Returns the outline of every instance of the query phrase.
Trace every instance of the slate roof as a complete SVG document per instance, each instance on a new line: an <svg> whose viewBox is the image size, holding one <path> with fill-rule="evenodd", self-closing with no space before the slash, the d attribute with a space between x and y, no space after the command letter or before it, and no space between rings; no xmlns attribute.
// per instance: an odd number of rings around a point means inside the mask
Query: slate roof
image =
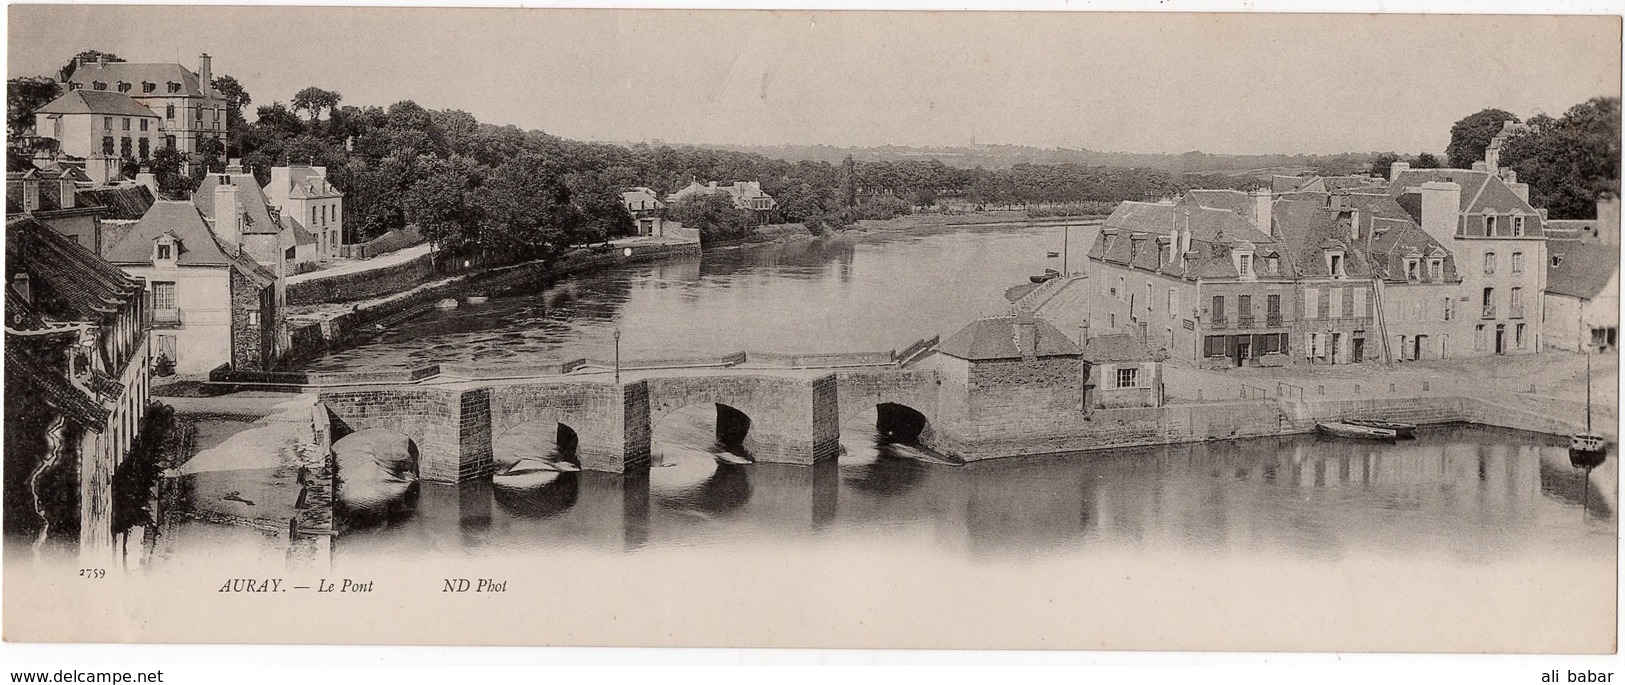
<svg viewBox="0 0 1625 685"><path fill-rule="evenodd" d="M1298 277L1330 277L1330 273L1324 255L1326 249L1341 247L1344 251L1344 276L1356 278L1371 276L1370 266L1359 244L1350 244L1350 230L1340 223L1340 217L1346 210L1330 208L1319 202L1291 200L1279 200L1274 203L1272 215L1283 245L1281 249Z"/></svg>
<svg viewBox="0 0 1625 685"><path fill-rule="evenodd" d="M68 79L69 83L79 84L80 90L95 92L110 92L117 95L116 84L121 81L133 84L130 94L152 96L173 96L184 95L196 97L205 95L218 96L211 88L205 93L195 72L178 63L154 63L110 62L103 64L95 62L88 62L78 65ZM142 93L141 85L144 81L157 84L153 93ZM94 91L91 84L97 80L108 84L108 91ZM179 93L169 93L167 85L170 81L182 84Z"/></svg>
<svg viewBox="0 0 1625 685"><path fill-rule="evenodd" d="M242 230L242 234L260 234L283 233L282 247L287 248L297 244L292 233L285 230L278 216L271 212L268 199L251 173L230 174L231 182L238 190L239 205L245 216L245 223ZM203 216L212 221L216 220L214 202L214 190L220 183L221 174L207 174L192 195L192 201Z"/></svg>
<svg viewBox="0 0 1625 685"><path fill-rule="evenodd" d="M17 343L8 339L4 354L8 383L17 382L28 388L30 396L38 398L59 411L75 422L98 432L105 430L106 423L111 414L111 409L104 406L89 394L70 383L60 371L39 364L37 360L25 356ZM8 287L7 309L11 310L15 306Z"/></svg>
<svg viewBox="0 0 1625 685"><path fill-rule="evenodd" d="M144 296L144 286L72 238L29 216L8 218L6 226L7 283L21 270L29 273L35 306L45 318L69 321L98 321L134 299Z"/></svg>
<svg viewBox="0 0 1625 685"><path fill-rule="evenodd" d="M126 94L115 92L87 90L72 90L36 110L40 114L89 114L123 116L132 116L157 118L157 114L147 107L132 99Z"/></svg>
<svg viewBox="0 0 1625 685"><path fill-rule="evenodd" d="M182 266L233 267L262 286L275 282L275 276L248 257L233 255L231 248L222 245L205 222L196 206L190 201L160 201L155 203L144 217L114 238L109 239L104 251L109 262L130 265L149 265L153 263L153 242L165 233L173 235L178 245L177 264Z"/></svg>
<svg viewBox="0 0 1625 685"><path fill-rule="evenodd" d="M1017 316L1002 316L979 319L969 324L943 341L936 350L940 353L971 361L1007 359L1020 359L1022 355L1015 342ZM1032 321L1036 332L1036 357L1078 356L1082 354L1082 349L1045 319L1034 317Z"/></svg>
<svg viewBox="0 0 1625 685"><path fill-rule="evenodd" d="M1595 299L1618 272L1620 263L1620 246L1600 243L1591 243L1574 246L1566 252L1557 267L1548 267L1546 292L1584 299Z"/></svg>
<svg viewBox="0 0 1625 685"><path fill-rule="evenodd" d="M1091 363L1132 362L1155 361L1158 357L1128 333L1114 333L1088 337L1082 349L1083 358Z"/></svg>
<svg viewBox="0 0 1625 685"><path fill-rule="evenodd" d="M141 219L156 201L148 187L140 185L127 185L82 189L76 191L76 202L83 204L95 204L104 208L102 218L108 220L134 221Z"/></svg>
<svg viewBox="0 0 1625 685"><path fill-rule="evenodd" d="M308 245L318 243L318 237L313 233L305 228L299 220L290 217L288 223L288 229L292 234L296 245Z"/></svg>
<svg viewBox="0 0 1625 685"><path fill-rule="evenodd" d="M342 196L342 192L328 182L324 169L320 169L304 164L288 165L288 198L325 198Z"/></svg>

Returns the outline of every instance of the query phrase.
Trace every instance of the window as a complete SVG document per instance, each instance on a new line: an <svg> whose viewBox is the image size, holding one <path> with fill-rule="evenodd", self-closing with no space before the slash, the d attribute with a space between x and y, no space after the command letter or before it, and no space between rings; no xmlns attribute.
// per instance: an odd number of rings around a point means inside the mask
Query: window
<svg viewBox="0 0 1625 685"><path fill-rule="evenodd" d="M1550 264L1552 268L1560 267L1563 260L1563 256L1554 254L1550 256Z"/></svg>
<svg viewBox="0 0 1625 685"><path fill-rule="evenodd" d="M1303 318L1308 319L1316 318L1315 303L1317 299L1317 289L1307 288L1303 292L1303 297L1302 302L1304 311Z"/></svg>
<svg viewBox="0 0 1625 685"><path fill-rule="evenodd" d="M1523 308L1522 287L1512 287L1509 292L1509 316L1519 318L1523 317Z"/></svg>
<svg viewBox="0 0 1625 685"><path fill-rule="evenodd" d="M1280 295L1276 294L1271 294L1267 296L1267 319L1266 324L1269 326L1281 326L1281 302Z"/></svg>
<svg viewBox="0 0 1625 685"><path fill-rule="evenodd" d="M1475 338L1474 347L1475 351L1483 351L1486 345L1485 336L1485 327L1482 323L1475 326Z"/></svg>
<svg viewBox="0 0 1625 685"><path fill-rule="evenodd" d="M1238 274L1243 277L1252 276L1252 265L1253 255L1244 254L1239 256L1238 269Z"/></svg>
<svg viewBox="0 0 1625 685"><path fill-rule="evenodd" d="M1169 318L1174 318L1177 316L1178 304L1178 293L1176 288L1169 288L1167 296L1167 310Z"/></svg>
<svg viewBox="0 0 1625 685"><path fill-rule="evenodd" d="M110 136L104 136L102 140L102 153L107 156L112 156L115 151L115 139Z"/></svg>
<svg viewBox="0 0 1625 685"><path fill-rule="evenodd" d="M144 132L149 131L149 123L151 122L144 118L139 121L139 130Z"/></svg>
<svg viewBox="0 0 1625 685"><path fill-rule="evenodd" d="M1484 218L1484 236L1494 236L1497 228L1497 217L1493 215L1486 215Z"/></svg>
<svg viewBox="0 0 1625 685"><path fill-rule="evenodd" d="M120 151L121 156L125 158L129 158L133 156L133 140L127 136L121 138Z"/></svg>
<svg viewBox="0 0 1625 685"><path fill-rule="evenodd" d="M1514 252L1511 256L1511 265L1510 269L1512 274L1521 274L1523 271L1523 253L1519 252Z"/></svg>
<svg viewBox="0 0 1625 685"><path fill-rule="evenodd" d="M1512 237L1521 237L1524 235L1525 223L1525 217L1519 215L1512 217Z"/></svg>
<svg viewBox="0 0 1625 685"><path fill-rule="evenodd" d="M1119 276L1117 280L1117 287L1113 290L1113 294L1117 296L1120 299L1127 297L1125 281L1124 277Z"/></svg>
<svg viewBox="0 0 1625 685"><path fill-rule="evenodd" d="M1221 357L1225 356L1225 336L1206 336L1204 340L1204 355L1208 357Z"/></svg>
<svg viewBox="0 0 1625 685"><path fill-rule="evenodd" d="M1221 324L1226 320L1225 311L1225 300L1224 296L1213 296L1211 302L1211 320L1216 324Z"/></svg>
<svg viewBox="0 0 1625 685"><path fill-rule="evenodd" d="M1420 279L1420 264L1418 259L1407 259L1405 263L1406 265L1406 278L1410 281L1415 281Z"/></svg>
<svg viewBox="0 0 1625 685"><path fill-rule="evenodd" d="M317 207L310 207L310 224L313 226L317 225L317 220L318 212Z"/></svg>
<svg viewBox="0 0 1625 685"><path fill-rule="evenodd" d="M1494 302L1494 287L1484 287L1482 293L1482 316L1485 318L1493 318L1495 315Z"/></svg>
<svg viewBox="0 0 1625 685"><path fill-rule="evenodd" d="M1139 369L1135 367L1118 368L1116 374L1117 388L1120 389L1138 387L1138 373Z"/></svg>
<svg viewBox="0 0 1625 685"><path fill-rule="evenodd" d="M173 149L177 144L177 140L176 136L172 135L165 136L165 147Z"/></svg>
<svg viewBox="0 0 1625 685"><path fill-rule="evenodd" d="M173 259L172 254L172 245L161 243L157 245L157 255L156 259L161 260L169 260Z"/></svg>
<svg viewBox="0 0 1625 685"><path fill-rule="evenodd" d="M1145 287L1145 294L1144 301L1146 304L1148 313L1153 310L1153 288L1152 284L1148 282ZM324 205L323 210L323 225L327 224L326 208Z"/></svg>
<svg viewBox="0 0 1625 685"><path fill-rule="evenodd" d="M1443 320L1450 321L1454 319L1455 303L1455 298L1451 297L1446 297L1443 301Z"/></svg>
<svg viewBox="0 0 1625 685"><path fill-rule="evenodd" d="M256 310L249 310L247 313L247 324L251 326L258 326L260 323L260 312Z"/></svg>
<svg viewBox="0 0 1625 685"><path fill-rule="evenodd" d="M1342 289L1342 300L1341 305L1342 313L1342 317L1349 318L1354 316L1354 306L1356 290L1352 288Z"/></svg>
<svg viewBox="0 0 1625 685"><path fill-rule="evenodd" d="M1429 281L1438 282L1443 280L1442 265L1443 267L1443 259L1429 259L1428 270Z"/></svg>
<svg viewBox="0 0 1625 685"><path fill-rule="evenodd" d="M175 105L169 103L166 107L166 119L172 120L175 119Z"/></svg>
<svg viewBox="0 0 1625 685"><path fill-rule="evenodd" d="M180 83L171 81L167 83L167 92L172 94L180 92Z"/></svg>
<svg viewBox="0 0 1625 685"><path fill-rule="evenodd" d="M1484 255L1484 274L1494 274L1496 267L1496 257L1494 252L1486 252Z"/></svg>
<svg viewBox="0 0 1625 685"><path fill-rule="evenodd" d="M127 131L131 130L131 117L122 117L122 130Z"/></svg>
<svg viewBox="0 0 1625 685"><path fill-rule="evenodd" d="M140 158L144 159L149 157L151 152L150 145L150 139L144 137L139 140L139 154Z"/></svg>
<svg viewBox="0 0 1625 685"><path fill-rule="evenodd" d="M1241 326L1251 326L1253 317L1251 299L1251 295L1239 295L1237 298L1237 316Z"/></svg>
<svg viewBox="0 0 1625 685"><path fill-rule="evenodd" d="M107 90L108 84L104 82L98 81L93 81L92 84L93 89L99 91L103 91Z"/></svg>
<svg viewBox="0 0 1625 685"><path fill-rule="evenodd" d="M112 122L112 117L104 117L104 129L109 131L113 129Z"/></svg>
<svg viewBox="0 0 1625 685"><path fill-rule="evenodd" d="M1115 317L1115 312L1109 312L1108 315L1108 327L1114 329L1116 328Z"/></svg>
<svg viewBox="0 0 1625 685"><path fill-rule="evenodd" d="M1322 333L1310 333L1310 337L1308 355L1312 357L1325 357L1325 352Z"/></svg>
<svg viewBox="0 0 1625 685"><path fill-rule="evenodd" d="M1344 275L1343 260L1343 255L1339 254L1330 254L1329 273L1334 277L1340 277Z"/></svg>
<svg viewBox="0 0 1625 685"><path fill-rule="evenodd" d="M1525 335L1526 325L1522 323L1517 323L1514 330L1515 336L1515 346L1520 349L1526 348L1526 340Z"/></svg>
<svg viewBox="0 0 1625 685"><path fill-rule="evenodd" d="M155 309L173 309L177 308L176 290L176 283L169 281L153 281L154 305Z"/></svg>
<svg viewBox="0 0 1625 685"><path fill-rule="evenodd" d="M1317 318L1330 318L1330 312L1331 290L1323 290L1318 292L1317 313Z"/></svg>
<svg viewBox="0 0 1625 685"><path fill-rule="evenodd" d="M142 87L142 93L151 93L155 92L156 88L156 84L151 82L143 82Z"/></svg>

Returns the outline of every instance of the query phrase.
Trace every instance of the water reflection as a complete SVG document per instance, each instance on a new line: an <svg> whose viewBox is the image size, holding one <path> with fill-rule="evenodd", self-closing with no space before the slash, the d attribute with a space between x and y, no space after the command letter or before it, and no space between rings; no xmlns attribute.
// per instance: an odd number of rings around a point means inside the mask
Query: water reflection
<svg viewBox="0 0 1625 685"><path fill-rule="evenodd" d="M704 546L732 555L783 545L821 545L831 538L872 550L852 563L885 563L899 544L930 544L969 562L1109 554L1122 549L1190 556L1330 560L1387 555L1486 562L1505 559L1611 557L1618 499L1613 459L1586 482L1583 472L1567 467L1566 446L1560 439L1499 429L1452 427L1423 430L1417 440L1390 446L1304 436L1169 446L982 462L957 467L925 462L858 420L843 426L843 456L812 467L718 462L713 413L698 412L664 434L669 464L638 474L552 472L523 486L477 481L456 486L424 482L388 516L345 531L338 541L344 559L430 554L474 555L568 547L620 553L651 547Z"/></svg>

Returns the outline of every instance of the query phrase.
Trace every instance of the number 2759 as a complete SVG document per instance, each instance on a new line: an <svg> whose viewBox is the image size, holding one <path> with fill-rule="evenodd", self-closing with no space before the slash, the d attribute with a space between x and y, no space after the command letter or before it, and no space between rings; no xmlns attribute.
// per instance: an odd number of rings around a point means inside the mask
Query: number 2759
<svg viewBox="0 0 1625 685"><path fill-rule="evenodd" d="M97 579L101 579L105 577L106 573L105 569L97 568L83 568L79 570L79 576L83 578Z"/></svg>

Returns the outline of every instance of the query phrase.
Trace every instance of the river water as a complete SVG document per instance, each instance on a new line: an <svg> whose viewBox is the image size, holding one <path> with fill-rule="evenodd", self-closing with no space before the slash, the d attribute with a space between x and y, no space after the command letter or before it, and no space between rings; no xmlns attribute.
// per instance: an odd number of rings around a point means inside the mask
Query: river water
<svg viewBox="0 0 1625 685"><path fill-rule="evenodd" d="M703 257L628 266L568 279L540 292L507 293L484 304L428 312L372 337L358 346L308 363L312 370L359 371L453 361L478 364L535 363L585 357L608 359L614 354L614 331L621 330L621 353L625 359L723 355L743 350L796 353L881 351L905 346L919 338L950 334L975 318L1007 311L1003 290L1049 268L1062 269L1063 257L1047 258L1048 251L1063 252L1063 230L1057 226L939 229L911 232L881 231L816 240L709 251ZM1066 258L1073 270L1079 268L1092 229L1072 227Z"/></svg>

